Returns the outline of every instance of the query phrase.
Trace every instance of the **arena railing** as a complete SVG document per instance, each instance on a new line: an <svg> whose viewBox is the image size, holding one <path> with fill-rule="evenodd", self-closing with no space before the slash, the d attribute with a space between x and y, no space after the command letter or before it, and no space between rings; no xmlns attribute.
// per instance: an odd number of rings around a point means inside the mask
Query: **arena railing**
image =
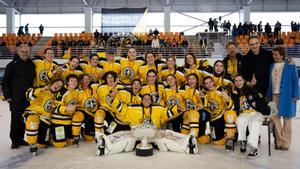
<svg viewBox="0 0 300 169"><path fill-rule="evenodd" d="M213 51L217 50L211 45L205 46L201 46L197 44L193 44L187 48L181 47L169 47L155 48L151 48L151 46L135 46L136 49L139 56L144 56L145 52L151 51L155 53L161 53L164 58L170 55L174 55L178 58L184 58L186 53L193 53L199 58L206 58L204 57L212 58L216 56ZM113 47L105 46L103 47L79 47L65 48L63 53L63 49L59 47L52 47L55 52L55 58L63 58L64 54L68 55L71 51L71 56L79 56L85 52L88 54L96 53L104 55L108 48L114 48L116 56L120 56L127 53L129 46L123 47ZM16 54L16 48L12 48L0 46L0 59L11 58ZM300 45L295 45L286 49L289 57L300 58ZM31 56L41 56L43 52L43 46L37 47L37 46L32 47ZM226 51L225 47L221 50L225 52L217 55L217 57L224 56L226 55ZM274 47L266 46L261 46L268 50L272 50ZM244 52L241 47L238 47L239 52L242 53Z"/></svg>

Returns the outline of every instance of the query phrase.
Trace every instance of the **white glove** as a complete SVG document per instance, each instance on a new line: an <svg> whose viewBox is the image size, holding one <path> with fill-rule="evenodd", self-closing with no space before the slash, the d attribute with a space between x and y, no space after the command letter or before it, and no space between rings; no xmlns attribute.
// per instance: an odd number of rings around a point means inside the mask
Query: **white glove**
<svg viewBox="0 0 300 169"><path fill-rule="evenodd" d="M270 109L270 115L277 115L278 114L278 110L276 105L274 101L272 101L268 103L268 105Z"/></svg>

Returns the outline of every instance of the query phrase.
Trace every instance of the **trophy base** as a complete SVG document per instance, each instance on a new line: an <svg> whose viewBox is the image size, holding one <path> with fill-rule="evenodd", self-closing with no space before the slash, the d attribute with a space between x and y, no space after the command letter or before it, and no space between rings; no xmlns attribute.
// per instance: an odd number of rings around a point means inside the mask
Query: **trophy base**
<svg viewBox="0 0 300 169"><path fill-rule="evenodd" d="M152 156L153 154L153 148L151 144L147 144L147 146L143 146L142 144L138 144L136 148L136 155L139 156L147 157L148 156Z"/></svg>

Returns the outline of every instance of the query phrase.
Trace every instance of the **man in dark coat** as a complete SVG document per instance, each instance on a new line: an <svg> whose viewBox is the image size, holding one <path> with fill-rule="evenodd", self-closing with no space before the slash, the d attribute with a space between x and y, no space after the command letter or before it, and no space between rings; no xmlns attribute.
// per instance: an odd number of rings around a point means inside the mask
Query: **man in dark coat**
<svg viewBox="0 0 300 169"><path fill-rule="evenodd" d="M245 74L246 80L250 82L256 89L257 90L265 96L269 84L269 80L270 66L274 61L273 62L272 52L266 50L261 47L260 46L260 41L258 37L257 36L253 36L248 39L250 50L245 57Z"/></svg>
<svg viewBox="0 0 300 169"><path fill-rule="evenodd" d="M25 108L29 106L29 102L25 99L25 94L28 88L32 87L35 75L35 66L33 62L29 59L30 53L30 49L28 44L20 44L17 48L17 53L12 61L6 66L3 81L3 85L2 87L5 100L9 103L11 114L10 132L10 136L12 143L11 148L14 149L21 145L29 145L24 140L25 126L24 121L22 116L24 112Z"/></svg>

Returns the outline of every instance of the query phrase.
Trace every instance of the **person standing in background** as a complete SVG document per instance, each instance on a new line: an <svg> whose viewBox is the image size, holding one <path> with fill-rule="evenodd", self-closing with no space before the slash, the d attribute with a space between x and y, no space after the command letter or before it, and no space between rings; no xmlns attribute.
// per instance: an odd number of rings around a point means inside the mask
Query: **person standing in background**
<svg viewBox="0 0 300 169"><path fill-rule="evenodd" d="M39 29L41 35L43 35L44 28L42 24L40 24Z"/></svg>
<svg viewBox="0 0 300 169"><path fill-rule="evenodd" d="M273 48L272 55L275 63L271 65L270 71L269 82L269 86L267 92L267 97L274 102L278 111L272 118L273 123L274 121L275 133L275 145L277 150L288 150L291 144L292 132L292 117L296 116L296 110L297 101L299 98L299 94L298 77L295 64L289 64L285 61L286 53L285 49L280 46ZM281 122L281 118L283 118L283 127Z"/></svg>
<svg viewBox="0 0 300 169"><path fill-rule="evenodd" d="M17 53L12 61L6 66L3 81L2 87L5 100L9 103L11 114L10 133L10 137L12 142L11 149L15 149L20 146L27 145L29 144L24 140L25 126L24 121L22 116L24 112L25 108L29 107L29 103L25 97L25 94L28 89L33 86L35 75L35 66L29 57L30 57L30 49L28 44L20 44L17 48Z"/></svg>
<svg viewBox="0 0 300 169"><path fill-rule="evenodd" d="M29 26L28 22L25 26L25 32L26 36L29 36L29 31L28 24Z"/></svg>

